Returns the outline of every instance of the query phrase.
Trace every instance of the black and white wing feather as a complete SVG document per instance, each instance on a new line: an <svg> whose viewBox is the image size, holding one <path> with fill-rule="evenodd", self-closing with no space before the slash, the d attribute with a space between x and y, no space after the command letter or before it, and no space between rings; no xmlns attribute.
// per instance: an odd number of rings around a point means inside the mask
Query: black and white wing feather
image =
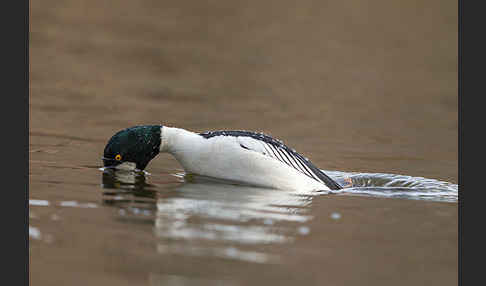
<svg viewBox="0 0 486 286"><path fill-rule="evenodd" d="M284 143L265 134L246 131L209 131L211 132L200 133L200 135L207 139L216 136L231 136L236 137L238 142L242 148L260 153L280 161L309 177L328 186L332 190L342 189L342 187L314 165L306 158L292 149L283 144Z"/></svg>

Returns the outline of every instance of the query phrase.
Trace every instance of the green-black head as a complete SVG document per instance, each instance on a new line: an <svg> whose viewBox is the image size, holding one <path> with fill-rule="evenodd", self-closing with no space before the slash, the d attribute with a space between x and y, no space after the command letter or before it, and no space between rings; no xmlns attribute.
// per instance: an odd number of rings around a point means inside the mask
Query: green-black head
<svg viewBox="0 0 486 286"><path fill-rule="evenodd" d="M103 157L102 159L105 167L116 167L124 163L129 162L135 164L137 169L144 170L147 165L153 158L159 154L161 141L161 125L147 125L132 127L122 130L112 136L105 147Z"/></svg>

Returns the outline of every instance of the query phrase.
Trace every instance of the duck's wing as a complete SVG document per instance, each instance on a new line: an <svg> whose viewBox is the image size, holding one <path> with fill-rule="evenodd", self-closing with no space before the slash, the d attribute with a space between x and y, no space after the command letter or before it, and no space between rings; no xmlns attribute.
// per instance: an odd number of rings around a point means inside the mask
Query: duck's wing
<svg viewBox="0 0 486 286"><path fill-rule="evenodd" d="M343 189L340 185L315 166L306 158L292 149L288 147L280 141L264 134L246 131L212 131L199 134L207 139L218 136L231 136L236 137L237 142L241 148L259 153L277 160L291 167L309 177L328 186L332 190Z"/></svg>

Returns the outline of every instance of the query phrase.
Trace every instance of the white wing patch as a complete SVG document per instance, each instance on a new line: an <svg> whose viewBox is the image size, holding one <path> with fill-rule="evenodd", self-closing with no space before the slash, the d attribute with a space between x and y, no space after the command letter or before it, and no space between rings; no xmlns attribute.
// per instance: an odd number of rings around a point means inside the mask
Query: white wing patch
<svg viewBox="0 0 486 286"><path fill-rule="evenodd" d="M289 152L285 149L263 141L257 140L253 138L245 136L238 136L236 139L242 148L257 152L270 157L276 159L285 164L306 175L324 184L324 182L310 170L302 160L302 159Z"/></svg>

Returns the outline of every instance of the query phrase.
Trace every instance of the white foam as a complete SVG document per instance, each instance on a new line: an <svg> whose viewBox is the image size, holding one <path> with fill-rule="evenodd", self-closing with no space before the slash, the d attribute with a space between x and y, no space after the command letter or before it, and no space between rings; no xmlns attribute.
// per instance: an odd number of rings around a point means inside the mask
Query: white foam
<svg viewBox="0 0 486 286"><path fill-rule="evenodd" d="M41 233L39 229L35 227L29 225L29 237L34 239L39 240L41 239Z"/></svg>
<svg viewBox="0 0 486 286"><path fill-rule="evenodd" d="M337 213L338 212L333 212L330 217L335 220L337 220L341 218L341 214Z"/></svg>
<svg viewBox="0 0 486 286"><path fill-rule="evenodd" d="M71 207L88 208L97 208L97 205L93 203L79 203L76 201L63 201L59 203L59 206L66 207Z"/></svg>
<svg viewBox="0 0 486 286"><path fill-rule="evenodd" d="M49 206L49 201L45 200L39 200L33 199L29 199L29 205L36 206Z"/></svg>

